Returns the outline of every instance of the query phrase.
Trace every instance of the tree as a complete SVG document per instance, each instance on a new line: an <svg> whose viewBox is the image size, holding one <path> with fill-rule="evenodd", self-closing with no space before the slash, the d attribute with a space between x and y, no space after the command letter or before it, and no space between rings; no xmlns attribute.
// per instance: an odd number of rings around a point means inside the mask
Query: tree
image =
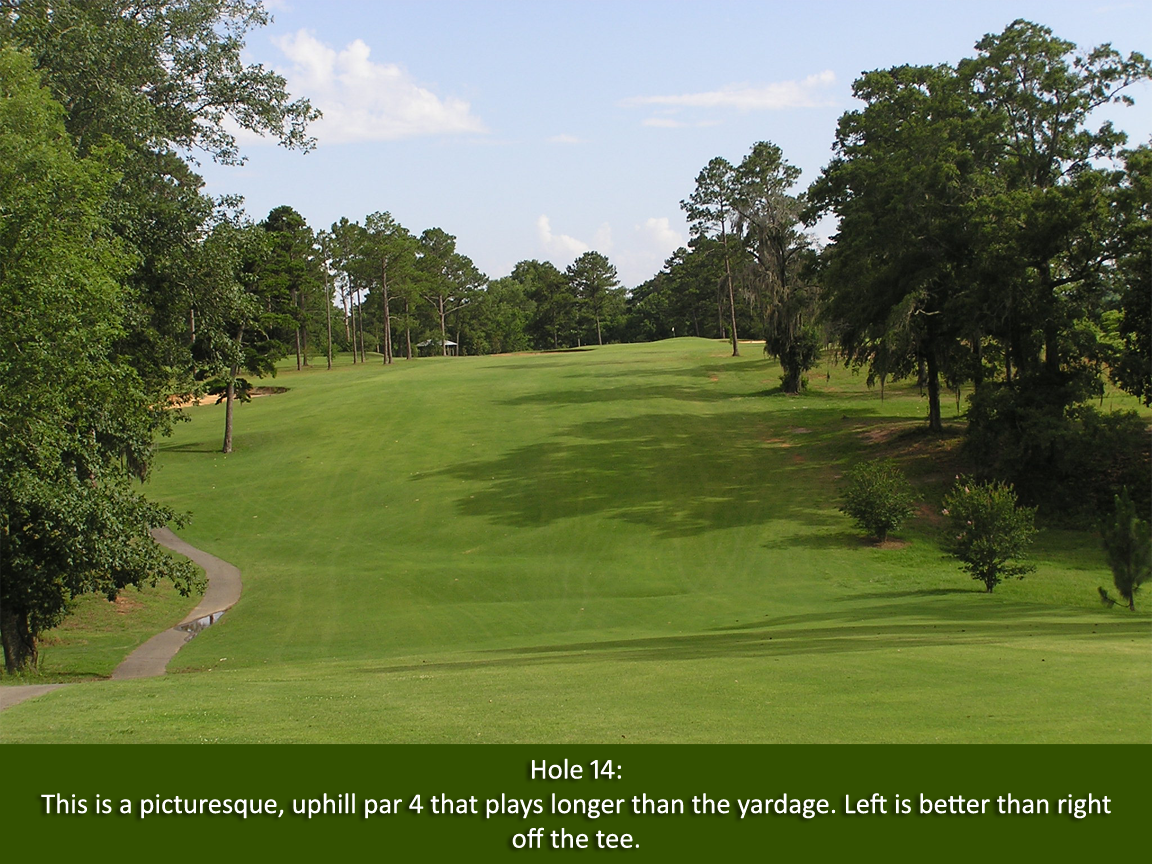
<svg viewBox="0 0 1152 864"><path fill-rule="evenodd" d="M987 140L984 116L972 110L965 86L951 67L901 67L866 73L853 84L854 95L866 104L864 110L848 112L840 118L835 145L836 156L809 191L813 206L808 218L831 210L840 217L839 230L824 255L823 279L828 295L826 314L847 359L857 365L868 365L871 377L903 377L924 365L929 404L928 426L941 432L940 379L954 356L953 349L974 317L963 307L977 257L973 205L988 179L987 163L980 157Z"/></svg>
<svg viewBox="0 0 1152 864"><path fill-rule="evenodd" d="M486 279L469 258L456 251L455 244L456 238L436 227L423 232L419 239L417 270L422 278L420 283L422 296L435 308L439 330L442 355L447 357L447 320L471 301L474 292L485 284Z"/></svg>
<svg viewBox="0 0 1152 864"><path fill-rule="evenodd" d="M859 527L866 531L879 543L883 543L887 538L888 533L899 527L912 513L916 496L904 475L893 460L872 460L857 464L844 475L841 512L848 514Z"/></svg>
<svg viewBox="0 0 1152 864"><path fill-rule="evenodd" d="M0 620L6 670L11 673L36 665L38 634L62 620L72 596L97 591L113 598L120 588L168 577L186 594L199 585L195 569L164 554L147 533L175 517L171 510L148 502L133 485L147 474L157 407L149 397L138 374L113 352L114 342L122 336L123 277L132 262L103 215L116 175L110 165L120 157L116 150L93 149L86 158L78 158L64 130L62 106L52 100L26 54L7 48L0 49L0 279L0 478Z"/></svg>
<svg viewBox="0 0 1152 864"><path fill-rule="evenodd" d="M816 362L820 341L814 322L817 306L817 285L811 277L813 257L808 239L798 228L805 201L788 193L802 172L784 160L780 148L768 142L758 142L736 170L733 206L737 214L736 226L750 255L746 284L759 305L764 328L765 352L776 355L783 369L782 386L785 393L797 394L803 385L803 374Z"/></svg>
<svg viewBox="0 0 1152 864"><path fill-rule="evenodd" d="M503 353L529 350L531 346L527 330L535 305L527 296L523 284L509 277L491 281L483 290L477 292L473 300L465 309L461 323L461 345L468 353L477 354Z"/></svg>
<svg viewBox="0 0 1152 864"><path fill-rule="evenodd" d="M380 286L379 295L383 329L381 345L384 365L391 364L393 357L390 294L396 294L397 282L403 282L409 285L413 282L416 256L416 239L387 212L378 212L367 216L359 254L365 280ZM402 290L401 296L407 296Z"/></svg>
<svg viewBox="0 0 1152 864"><path fill-rule="evenodd" d="M1119 296L1120 318L1118 333L1122 341L1119 351L1110 364L1111 379L1126 391L1140 398L1146 406L1152 406L1152 305L1148 302L1152 294L1152 214L1152 148L1145 145L1125 152L1125 171L1115 193L1116 208L1120 215L1121 223L1117 236L1118 249L1116 255L1115 288Z"/></svg>
<svg viewBox="0 0 1152 864"><path fill-rule="evenodd" d="M308 365L308 331L316 324L315 315L319 310L317 301L323 290L323 278L314 234L302 216L291 207L283 205L273 209L259 225L267 234L267 250L256 265L256 277L260 283L260 294L266 299L267 311L278 313L284 323L290 322L288 331L295 348L297 371Z"/></svg>
<svg viewBox="0 0 1152 864"><path fill-rule="evenodd" d="M1010 485L997 482L980 483L970 479L960 479L944 501L944 512L949 518L948 552L961 561L963 567L974 579L983 583L988 594L1006 577L1022 577L1035 569L1034 565L1020 562L1035 533L1034 522L1035 508L1017 507L1016 494Z"/></svg>
<svg viewBox="0 0 1152 864"><path fill-rule="evenodd" d="M733 205L735 195L733 166L721 157L714 157L696 178L696 187L692 195L680 204L690 222L693 236L704 237L719 233L724 258L731 326L732 356L739 356L739 350L736 321L736 308L729 245L729 230L736 215Z"/></svg>
<svg viewBox="0 0 1152 864"><path fill-rule="evenodd" d="M237 128L276 137L284 146L308 149L315 143L306 136L306 124L320 115L304 100L290 101L282 77L258 65L245 65L241 58L246 34L270 21L259 0L157 0L145 4L126 0L8 0L0 17L0 43L19 45L28 51L53 96L65 106L65 125L82 156L109 139L122 145L122 170L109 194L109 223L136 256L122 304L128 322L116 350L128 358L159 403L171 393L190 391L193 368L189 355L193 328L188 266L215 207L201 192L202 181L189 166L194 153L201 152L222 163L242 162L233 132Z"/></svg>
<svg viewBox="0 0 1152 864"><path fill-rule="evenodd" d="M367 286L363 283L364 275L361 271L359 251L363 244L363 227L343 217L338 222L333 223L326 235L324 245L327 251L329 261L334 271L335 286L340 298L344 314L344 344L351 350L353 363L358 362L358 333L356 319L356 310Z"/></svg>
<svg viewBox="0 0 1152 864"><path fill-rule="evenodd" d="M1135 595L1140 586L1152 576L1152 529L1147 521L1140 518L1136 506L1129 496L1127 488L1123 488L1119 495L1115 495L1113 514L1101 522L1101 535L1108 562L1114 577L1114 584L1120 596L1127 604L1130 610L1135 611ZM1115 604L1102 586L1098 591L1104 603L1109 606Z"/></svg>
<svg viewBox="0 0 1152 864"><path fill-rule="evenodd" d="M273 280L261 281L262 264L273 254L275 239L266 228L222 213L210 233L202 240L197 283L201 312L195 354L201 378L207 391L225 402L225 424L222 453L232 453L235 402L249 402L252 384L240 374L276 377L276 361L288 354L289 346L283 340L283 335L293 333L298 321L295 307L279 308L275 301L280 286Z"/></svg>
<svg viewBox="0 0 1152 864"><path fill-rule="evenodd" d="M597 344L602 346L601 320L612 290L619 286L616 269L603 254L593 251L582 253L567 269L566 276L572 292L592 315L596 328Z"/></svg>
<svg viewBox="0 0 1152 864"><path fill-rule="evenodd" d="M975 109L988 118L994 145L992 152L999 192L989 200L986 221L995 226L993 239L1005 253L996 257L997 288L1006 299L1003 321L1005 340L1016 370L1034 379L1028 386L1061 387L1068 362L1078 361L1067 352L1066 335L1094 296L1074 288L1091 283L1112 258L1105 238L1112 218L1100 207L1116 177L1092 165L1112 159L1127 137L1107 122L1094 131L1086 127L1090 114L1105 103L1133 104L1123 90L1152 75L1152 64L1138 52L1124 59L1107 44L1078 55L1074 44L1054 37L1050 28L1017 19L1000 34L989 34L976 44L978 55L959 64L959 72L973 98Z"/></svg>
<svg viewBox="0 0 1152 864"><path fill-rule="evenodd" d="M542 349L568 347L575 344L575 311L577 300L565 275L549 262L526 260L517 263L509 277L522 285L527 296L534 304L534 313L528 324L528 332L535 348Z"/></svg>

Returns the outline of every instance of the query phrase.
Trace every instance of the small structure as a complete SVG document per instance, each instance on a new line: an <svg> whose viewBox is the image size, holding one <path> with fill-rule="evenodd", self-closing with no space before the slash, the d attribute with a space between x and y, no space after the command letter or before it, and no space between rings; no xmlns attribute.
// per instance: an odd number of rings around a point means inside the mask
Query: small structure
<svg viewBox="0 0 1152 864"><path fill-rule="evenodd" d="M417 343L418 353L422 356L433 356L440 355L445 353L450 356L457 356L458 343L450 340L430 339ZM447 351L442 350L442 345L445 350Z"/></svg>

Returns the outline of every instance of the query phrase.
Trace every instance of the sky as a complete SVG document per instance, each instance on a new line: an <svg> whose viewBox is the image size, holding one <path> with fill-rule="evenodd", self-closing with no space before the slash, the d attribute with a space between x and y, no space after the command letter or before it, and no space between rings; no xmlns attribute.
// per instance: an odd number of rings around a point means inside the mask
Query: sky
<svg viewBox="0 0 1152 864"><path fill-rule="evenodd" d="M627 288L654 276L670 253L690 239L680 202L692 193L696 174L716 155L737 163L757 141L773 141L802 173L797 192L815 179L830 157L839 115L860 106L851 96L852 81L865 71L898 65L952 63L974 54L974 42L1020 18L1043 24L1084 50L1109 41L1120 52L1152 53L1152 0L906 2L667 0L448 2L437 0L266 0L274 23L248 35L245 59L278 70L293 97L307 97L325 116L310 128L318 147L307 153L284 150L269 140L241 135L244 166L201 165L208 195L242 194L248 215L258 221L277 205L293 206L318 230L344 217L361 222L371 212L388 211L414 234L436 225L457 238L457 247L491 278L505 276L523 259L548 260L563 269L585 250L608 255ZM1135 108L1110 107L1107 114L1135 145L1152 137L1152 84L1131 88ZM815 233L828 235L835 227L822 223Z"/></svg>

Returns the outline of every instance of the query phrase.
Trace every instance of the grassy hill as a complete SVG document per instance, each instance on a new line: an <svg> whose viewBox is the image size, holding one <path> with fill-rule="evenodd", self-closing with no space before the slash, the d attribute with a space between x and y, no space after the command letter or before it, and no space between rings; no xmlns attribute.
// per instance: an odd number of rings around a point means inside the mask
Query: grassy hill
<svg viewBox="0 0 1152 864"><path fill-rule="evenodd" d="M282 374L275 382L290 389L238 408L234 454L219 455L223 406L198 407L162 447L150 494L195 516L182 537L242 568L245 586L240 604L181 651L164 679L83 684L10 709L2 715L5 741L798 741L1148 741L1152 735L1152 633L1148 614L1100 608L1095 587L1112 583L1094 534L1044 530L1035 545L1036 572L989 595L940 552L938 502L956 472L955 440L920 433L925 406L913 385L889 386L883 399L848 370L821 368L800 398L780 395L777 368L752 344L735 360L720 343L680 338L662 343L523 356L433 359ZM881 455L898 457L925 496L920 515L882 549L866 544L836 505L837 476L856 460Z"/></svg>

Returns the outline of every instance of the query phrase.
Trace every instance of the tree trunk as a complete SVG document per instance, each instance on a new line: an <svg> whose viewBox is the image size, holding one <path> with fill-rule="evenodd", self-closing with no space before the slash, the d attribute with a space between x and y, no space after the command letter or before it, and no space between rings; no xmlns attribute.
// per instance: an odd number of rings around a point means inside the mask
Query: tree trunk
<svg viewBox="0 0 1152 864"><path fill-rule="evenodd" d="M972 339L973 363L973 383L975 392L979 392L984 382L984 372L982 354L982 336L978 335Z"/></svg>
<svg viewBox="0 0 1152 864"><path fill-rule="evenodd" d="M341 292L341 298L344 311L344 320L346 335L346 342L351 342L351 337L349 323L350 312L349 311L348 292L343 290Z"/></svg>
<svg viewBox="0 0 1152 864"><path fill-rule="evenodd" d="M940 399L939 372L933 344L929 343L926 359L927 363L927 384L929 404L929 429L934 432L942 432L942 425Z"/></svg>
<svg viewBox="0 0 1152 864"><path fill-rule="evenodd" d="M1056 318L1056 303L1050 266L1046 264L1040 268L1041 288L1047 307L1043 329L1045 358L1044 359L1044 369L1051 381L1056 380L1060 370L1059 347L1059 327Z"/></svg>
<svg viewBox="0 0 1152 864"><path fill-rule="evenodd" d="M595 316L597 331L598 345L603 345L601 333L601 327L600 320L598 314Z"/></svg>
<svg viewBox="0 0 1152 864"><path fill-rule="evenodd" d="M405 297L405 326L406 348L406 359L409 360L413 359L410 326L410 301Z"/></svg>
<svg viewBox="0 0 1152 864"><path fill-rule="evenodd" d="M225 430L222 451L225 455L231 453L233 449L233 415L235 391L235 379L238 373L237 367L233 367L231 371L231 376L227 386L226 395Z"/></svg>
<svg viewBox="0 0 1152 864"><path fill-rule="evenodd" d="M729 298L729 303L731 322L731 335L733 351L732 357L739 356L738 340L736 323L734 291L727 241L726 230L722 222L722 241L724 245L725 264Z"/></svg>
<svg viewBox="0 0 1152 864"><path fill-rule="evenodd" d="M301 337L299 323L298 321L295 330L295 345L297 368L299 372L302 368L301 343ZM294 287L291 292L291 301L294 308L299 308L298 297L297 291Z"/></svg>
<svg viewBox="0 0 1152 864"><path fill-rule="evenodd" d="M327 367L330 371L333 363L332 340L332 329L331 314L332 302L331 292L328 281L327 266L325 264L325 280L326 298L325 303L326 307L327 337Z"/></svg>
<svg viewBox="0 0 1152 864"><path fill-rule="evenodd" d="M382 262L383 313L384 325L384 364L389 366L393 361L393 357L391 333L388 286L387 281L387 257Z"/></svg>
<svg viewBox="0 0 1152 864"><path fill-rule="evenodd" d="M2 636L3 648L6 672L13 674L31 668L35 668L38 662L38 651L35 638L30 630L27 613L23 611L13 611L9 605L0 610L0 636Z"/></svg>
<svg viewBox="0 0 1152 864"><path fill-rule="evenodd" d="M365 350L365 340L363 314L363 301L356 305L358 306L359 332L359 340L360 362L366 363Z"/></svg>
<svg viewBox="0 0 1152 864"><path fill-rule="evenodd" d="M444 307L444 299L442 294L438 298L438 307L440 323L440 327L442 346L442 355L447 357L446 332L446 327Z"/></svg>
<svg viewBox="0 0 1152 864"><path fill-rule="evenodd" d="M189 311L190 339L189 346L194 348L196 339L195 316L194 307L190 306ZM195 354L194 350L190 352L192 356L191 369L192 377L194 381L197 373L197 368L195 360Z"/></svg>
<svg viewBox="0 0 1152 864"><path fill-rule="evenodd" d="M727 329L724 324L723 313L723 297L722 282L718 282L716 288L718 333L720 339L727 339Z"/></svg>

